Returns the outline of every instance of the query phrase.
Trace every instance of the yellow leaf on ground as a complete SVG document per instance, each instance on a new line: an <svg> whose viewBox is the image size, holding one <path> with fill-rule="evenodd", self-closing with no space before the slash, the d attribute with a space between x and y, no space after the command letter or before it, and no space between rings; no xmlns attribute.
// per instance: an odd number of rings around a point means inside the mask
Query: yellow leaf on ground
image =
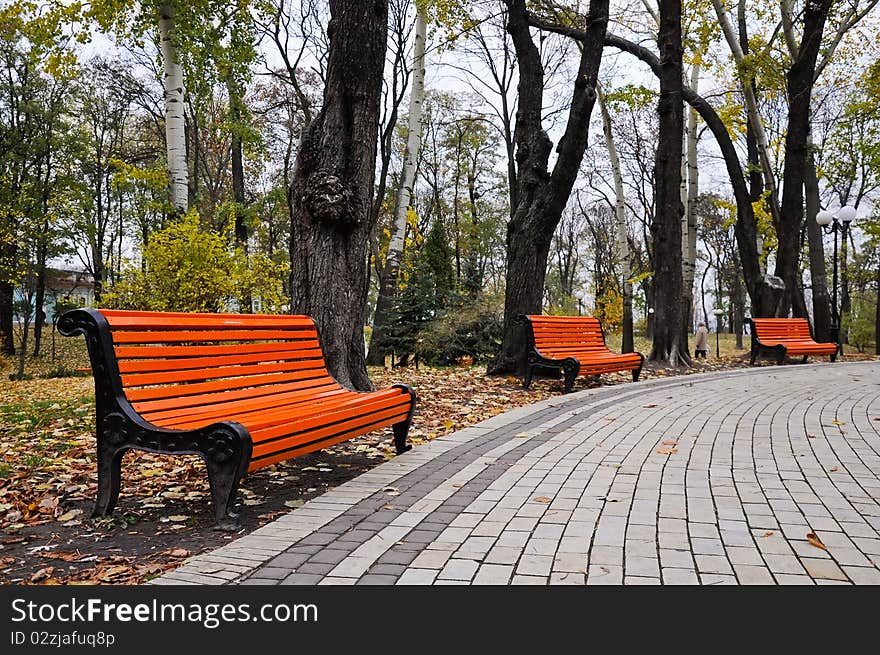
<svg viewBox="0 0 880 655"><path fill-rule="evenodd" d="M828 548L824 545L815 533L811 532L806 534L806 538L809 543L815 547L823 550L827 552Z"/></svg>

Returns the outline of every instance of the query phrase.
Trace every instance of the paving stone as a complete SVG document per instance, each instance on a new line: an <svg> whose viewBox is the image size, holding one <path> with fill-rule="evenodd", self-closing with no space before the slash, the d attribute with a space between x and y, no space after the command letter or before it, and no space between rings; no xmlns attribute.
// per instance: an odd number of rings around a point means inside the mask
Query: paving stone
<svg viewBox="0 0 880 655"><path fill-rule="evenodd" d="M849 579L857 585L865 584L876 585L880 584L880 570L873 567L842 566L843 570Z"/></svg>
<svg viewBox="0 0 880 655"><path fill-rule="evenodd" d="M549 582L547 577L527 575L514 575L511 585L545 585Z"/></svg>
<svg viewBox="0 0 880 655"><path fill-rule="evenodd" d="M655 577L659 578L660 574L660 566L659 561L655 558L632 556L626 555L625 560L625 570L627 576L636 576Z"/></svg>
<svg viewBox="0 0 880 655"><path fill-rule="evenodd" d="M466 559L450 559L445 565L438 575L438 580L458 580L471 581L479 566L477 561Z"/></svg>
<svg viewBox="0 0 880 655"><path fill-rule="evenodd" d="M806 575L805 569L796 557L792 555L765 554L764 559L769 569L775 574L783 574Z"/></svg>
<svg viewBox="0 0 880 655"><path fill-rule="evenodd" d="M478 585L507 585L514 573L514 568L512 565L490 564L482 564L473 579L473 584Z"/></svg>
<svg viewBox="0 0 880 655"><path fill-rule="evenodd" d="M729 562L725 556L713 555L698 555L694 556L697 569L701 574L732 574L733 571Z"/></svg>
<svg viewBox="0 0 880 655"><path fill-rule="evenodd" d="M837 580L848 581L849 579L841 568L834 562L829 559L814 559L803 557L799 560L810 576L816 579Z"/></svg>
<svg viewBox="0 0 880 655"><path fill-rule="evenodd" d="M585 573L587 567L587 554L569 553L557 553L554 558L552 569L555 572Z"/></svg>
<svg viewBox="0 0 880 655"><path fill-rule="evenodd" d="M553 571L550 576L549 581L549 585L568 585L581 586L586 583L586 575L583 573Z"/></svg>
<svg viewBox="0 0 880 655"><path fill-rule="evenodd" d="M549 576L552 568L553 561L553 557L548 555L542 555L524 554L519 560L516 569L517 575Z"/></svg>
<svg viewBox="0 0 880 655"><path fill-rule="evenodd" d="M623 584L623 568L618 566L606 565L595 565L588 568L587 581L587 585L619 585Z"/></svg>
<svg viewBox="0 0 880 655"><path fill-rule="evenodd" d="M738 582L743 585L768 585L776 583L769 569L762 566L746 565L741 564L733 566Z"/></svg>
<svg viewBox="0 0 880 655"><path fill-rule="evenodd" d="M693 555L690 551L678 550L660 549L660 563L663 568L674 568L693 569L695 566Z"/></svg>
<svg viewBox="0 0 880 655"><path fill-rule="evenodd" d="M698 585L700 581L697 572L692 569L662 568L662 583L668 585Z"/></svg>
<svg viewBox="0 0 880 655"><path fill-rule="evenodd" d="M783 585L814 585L815 583L812 578L806 575L798 575L774 573L774 577L776 578L778 584Z"/></svg>
<svg viewBox="0 0 880 655"><path fill-rule="evenodd" d="M400 585L429 585L433 583L437 576L439 571L430 569L408 568L400 577L395 584Z"/></svg>
<svg viewBox="0 0 880 655"><path fill-rule="evenodd" d="M442 550L426 550L418 554L412 562L410 567L418 569L442 569L446 564L452 555L452 551Z"/></svg>

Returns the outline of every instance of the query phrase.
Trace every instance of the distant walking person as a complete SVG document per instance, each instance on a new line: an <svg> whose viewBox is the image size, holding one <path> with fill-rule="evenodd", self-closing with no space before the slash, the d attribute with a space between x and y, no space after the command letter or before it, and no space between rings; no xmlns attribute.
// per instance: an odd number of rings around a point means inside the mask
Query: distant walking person
<svg viewBox="0 0 880 655"><path fill-rule="evenodd" d="M700 322L696 333L695 342L695 357L698 358L702 357L706 359L708 352L708 332L704 322Z"/></svg>

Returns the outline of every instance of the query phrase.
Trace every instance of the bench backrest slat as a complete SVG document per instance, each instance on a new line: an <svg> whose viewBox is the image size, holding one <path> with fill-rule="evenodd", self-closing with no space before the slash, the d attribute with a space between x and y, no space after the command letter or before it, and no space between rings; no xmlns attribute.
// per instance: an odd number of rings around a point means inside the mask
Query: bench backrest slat
<svg viewBox="0 0 880 655"><path fill-rule="evenodd" d="M275 393L341 388L329 375L314 322L309 316L293 316L140 312L117 310L100 310L112 329L111 335L126 398L148 418L152 411L183 411L215 402L240 400Z"/></svg>
<svg viewBox="0 0 880 655"><path fill-rule="evenodd" d="M540 352L545 351L596 351L603 352L607 350L599 321L594 317L587 317L543 316L533 315L528 317L530 321L536 349Z"/></svg>

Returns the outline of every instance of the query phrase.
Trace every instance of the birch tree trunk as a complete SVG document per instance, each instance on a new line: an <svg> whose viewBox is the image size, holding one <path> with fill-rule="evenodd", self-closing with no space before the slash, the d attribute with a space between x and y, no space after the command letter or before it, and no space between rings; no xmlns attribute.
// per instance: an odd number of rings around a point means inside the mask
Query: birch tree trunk
<svg viewBox="0 0 880 655"><path fill-rule="evenodd" d="M423 125L423 109L425 93L425 57L427 30L424 10L417 4L417 17L415 26L413 60L413 79L409 105L407 139L402 171L396 199L394 217L385 264L379 274L379 292L373 322L373 326L367 362L372 365L384 365L386 351L382 345L387 333L394 297L397 287L398 273L404 249L408 213L411 206Z"/></svg>
<svg viewBox="0 0 880 655"><path fill-rule="evenodd" d="M697 242L697 227L696 204L699 193L699 179L697 143L698 139L697 128L697 113L695 109L689 106L687 120L685 153L687 186L685 202L685 217L683 237L683 295L684 315L690 330L693 323L693 297L696 268ZM695 93L699 92L699 80L701 68L699 63L695 63L691 70L690 87Z"/></svg>
<svg viewBox="0 0 880 655"><path fill-rule="evenodd" d="M827 342L831 340L831 312L822 229L816 222L816 216L820 210L819 183L812 148L808 147L807 161L805 170L806 224L809 249L810 276L812 289L813 323L814 336L818 341Z"/></svg>
<svg viewBox="0 0 880 655"><path fill-rule="evenodd" d="M774 221L778 221L779 215L778 194L769 153L769 141L763 126L757 103L756 95L751 80L743 79L741 83L749 125L754 130L765 186L770 192L770 209L774 217ZM721 28L737 66L745 66L745 56L726 10L723 5L721 0L711 0Z"/></svg>
<svg viewBox="0 0 880 655"><path fill-rule="evenodd" d="M611 118L605 100L605 96L601 86L597 84L597 98L602 118L605 141L609 156L614 181L615 197L616 250L620 264L621 285L623 300L623 320L622 353L634 352L633 316L632 309L632 286L630 280L630 256L625 217L625 196L622 176L618 152L613 138Z"/></svg>
<svg viewBox="0 0 880 655"><path fill-rule="evenodd" d="M184 110L184 88L183 71L178 59L177 48L174 42L175 22L173 7L169 4L162 4L159 8L158 24L164 76L165 123L167 154L167 161L170 183L172 204L177 212L184 213L188 210L188 172L186 154L186 140Z"/></svg>

